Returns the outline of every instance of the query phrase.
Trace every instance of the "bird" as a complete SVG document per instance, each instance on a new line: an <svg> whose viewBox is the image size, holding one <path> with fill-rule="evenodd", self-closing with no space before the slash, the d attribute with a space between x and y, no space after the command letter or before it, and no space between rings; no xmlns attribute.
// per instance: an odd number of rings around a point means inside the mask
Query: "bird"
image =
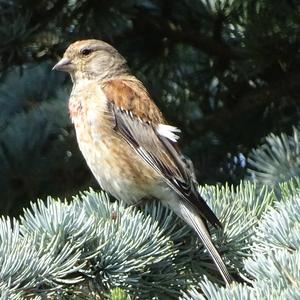
<svg viewBox="0 0 300 300"><path fill-rule="evenodd" d="M114 47L104 41L93 39L87 39L74 42L68 46L61 60L52 69L69 73L73 84L68 104L70 117L75 129L78 145L92 173L103 190L129 205L136 205L147 199L157 199L165 206L172 210L175 214L193 228L210 255L221 275L226 285L232 284L233 280L223 260L213 242L209 232L207 222L218 229L223 226L217 217L199 193L197 189L198 184L190 163L182 153L178 145L180 130L176 127L169 124L141 81L131 73L126 60Z"/></svg>

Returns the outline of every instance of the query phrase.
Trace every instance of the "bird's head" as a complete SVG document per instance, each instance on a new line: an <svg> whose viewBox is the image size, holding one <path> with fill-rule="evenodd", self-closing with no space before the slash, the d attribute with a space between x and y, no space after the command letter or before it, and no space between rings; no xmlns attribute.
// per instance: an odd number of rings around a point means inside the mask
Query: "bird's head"
<svg viewBox="0 0 300 300"><path fill-rule="evenodd" d="M103 80L120 76L128 73L128 69L126 61L118 51L110 45L102 41L92 39L86 40L78 41L70 45L65 52L62 59L52 68L56 70L68 72L71 76L73 83L80 79Z"/></svg>

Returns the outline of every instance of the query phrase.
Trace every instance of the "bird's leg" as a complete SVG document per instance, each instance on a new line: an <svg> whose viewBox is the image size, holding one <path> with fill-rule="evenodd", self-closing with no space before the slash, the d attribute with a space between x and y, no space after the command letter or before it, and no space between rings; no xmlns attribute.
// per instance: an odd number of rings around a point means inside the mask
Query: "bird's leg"
<svg viewBox="0 0 300 300"><path fill-rule="evenodd" d="M143 198L142 198L135 203L130 205L129 207L137 208L141 208L140 207L145 205L147 203L151 201L151 199L146 197L145 197Z"/></svg>

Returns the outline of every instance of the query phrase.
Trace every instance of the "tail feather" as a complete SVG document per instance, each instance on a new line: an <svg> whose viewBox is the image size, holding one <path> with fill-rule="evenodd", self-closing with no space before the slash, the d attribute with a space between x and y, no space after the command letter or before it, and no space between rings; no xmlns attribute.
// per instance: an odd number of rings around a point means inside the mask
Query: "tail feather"
<svg viewBox="0 0 300 300"><path fill-rule="evenodd" d="M195 230L211 257L217 267L225 282L228 286L233 281L220 255L217 250L212 241L209 233L203 221L199 215L194 212L195 210L187 204L181 201L178 208L171 207L177 215L183 219L186 222Z"/></svg>

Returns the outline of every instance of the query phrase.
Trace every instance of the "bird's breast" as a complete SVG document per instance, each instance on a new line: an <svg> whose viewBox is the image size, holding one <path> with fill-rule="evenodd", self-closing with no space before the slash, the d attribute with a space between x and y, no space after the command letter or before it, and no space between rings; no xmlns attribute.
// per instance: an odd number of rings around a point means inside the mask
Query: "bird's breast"
<svg viewBox="0 0 300 300"><path fill-rule="evenodd" d="M80 113L81 115L82 109L82 104L80 100L76 101L72 101L72 103L70 100L69 105L69 114L72 121L74 124L74 122L78 116Z"/></svg>
<svg viewBox="0 0 300 300"><path fill-rule="evenodd" d="M123 200L129 203L134 203L145 197L149 196L149 191L157 179L156 173L144 162L121 136L115 130L114 119L108 109L107 100L98 90L96 99L93 95L88 93L89 97L79 97L73 94L70 99L69 107L70 115L74 124L79 147L90 169L103 189L110 193L115 197Z"/></svg>

